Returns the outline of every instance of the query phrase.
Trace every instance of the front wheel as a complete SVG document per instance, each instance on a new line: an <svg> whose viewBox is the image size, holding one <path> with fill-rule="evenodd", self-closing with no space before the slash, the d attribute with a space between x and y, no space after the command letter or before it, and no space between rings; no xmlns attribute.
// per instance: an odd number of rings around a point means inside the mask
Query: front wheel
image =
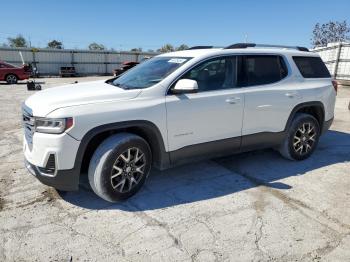
<svg viewBox="0 0 350 262"><path fill-rule="evenodd" d="M303 113L297 113L287 133L286 137L279 150L282 156L288 159L293 160L303 160L309 157L314 151L317 146L319 140L320 134L320 127L318 121L311 115Z"/></svg>
<svg viewBox="0 0 350 262"><path fill-rule="evenodd" d="M13 74L10 74L6 76L6 82L9 84L15 84L19 81L18 80L17 76Z"/></svg>
<svg viewBox="0 0 350 262"><path fill-rule="evenodd" d="M88 172L89 182L94 192L99 196L107 201L114 202L128 198L135 194L143 185L150 171L152 162L152 157L150 148L147 142L142 138L136 135L128 133L121 133L119 134L113 135L102 142L100 146L97 148L91 159Z"/></svg>

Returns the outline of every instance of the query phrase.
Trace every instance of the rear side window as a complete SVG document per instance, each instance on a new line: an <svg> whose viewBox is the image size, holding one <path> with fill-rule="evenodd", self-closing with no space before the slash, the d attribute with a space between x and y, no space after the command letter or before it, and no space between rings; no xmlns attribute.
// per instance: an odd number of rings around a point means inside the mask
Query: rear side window
<svg viewBox="0 0 350 262"><path fill-rule="evenodd" d="M304 78L330 78L331 76L327 68L323 62L320 57L310 57L294 56L293 59L297 66L300 72Z"/></svg>
<svg viewBox="0 0 350 262"><path fill-rule="evenodd" d="M250 55L248 56L240 56L238 63L238 85L243 87L270 84L277 82L286 77L288 73L287 68L284 61L282 57L275 55Z"/></svg>

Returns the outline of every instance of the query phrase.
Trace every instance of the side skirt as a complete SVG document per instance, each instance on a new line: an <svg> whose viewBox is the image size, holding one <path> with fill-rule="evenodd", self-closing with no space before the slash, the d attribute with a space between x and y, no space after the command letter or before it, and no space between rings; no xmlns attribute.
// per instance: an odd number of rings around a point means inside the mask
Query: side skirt
<svg viewBox="0 0 350 262"><path fill-rule="evenodd" d="M279 146L282 142L285 136L285 132L264 132L260 133L238 137L231 138L209 142L189 146L173 151L169 152L170 156L171 165L172 167L183 164L193 162L214 158L226 156L238 153L250 151L260 149L269 148Z"/></svg>

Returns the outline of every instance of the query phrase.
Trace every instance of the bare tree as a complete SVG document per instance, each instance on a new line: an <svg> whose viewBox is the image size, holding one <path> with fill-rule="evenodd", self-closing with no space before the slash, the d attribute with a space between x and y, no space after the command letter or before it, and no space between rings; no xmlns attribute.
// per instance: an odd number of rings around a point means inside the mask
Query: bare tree
<svg viewBox="0 0 350 262"><path fill-rule="evenodd" d="M335 42L340 42L348 40L349 38L350 27L348 25L346 21L339 22L337 21L334 22L332 21L329 22L324 24L317 23L314 28L313 31L313 36L311 40L313 47L327 46L328 43Z"/></svg>
<svg viewBox="0 0 350 262"><path fill-rule="evenodd" d="M95 43L92 43L88 46L89 50L105 50L105 46L102 44L98 44L94 42Z"/></svg>
<svg viewBox="0 0 350 262"><path fill-rule="evenodd" d="M8 40L10 47L27 47L27 42L24 37L20 34L18 35L17 36L13 38L9 37Z"/></svg>
<svg viewBox="0 0 350 262"><path fill-rule="evenodd" d="M50 41L47 45L48 48L57 49L63 49L63 45L62 42L55 40L51 40L53 41Z"/></svg>

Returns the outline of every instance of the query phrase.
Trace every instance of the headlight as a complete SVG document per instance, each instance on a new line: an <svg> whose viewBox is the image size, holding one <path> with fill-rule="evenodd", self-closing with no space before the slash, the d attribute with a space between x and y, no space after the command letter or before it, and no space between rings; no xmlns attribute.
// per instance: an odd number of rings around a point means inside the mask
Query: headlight
<svg viewBox="0 0 350 262"><path fill-rule="evenodd" d="M54 134L60 134L62 133L73 126L73 118L59 118L61 119L55 118L56 119L50 118L35 118L35 130L36 132Z"/></svg>

